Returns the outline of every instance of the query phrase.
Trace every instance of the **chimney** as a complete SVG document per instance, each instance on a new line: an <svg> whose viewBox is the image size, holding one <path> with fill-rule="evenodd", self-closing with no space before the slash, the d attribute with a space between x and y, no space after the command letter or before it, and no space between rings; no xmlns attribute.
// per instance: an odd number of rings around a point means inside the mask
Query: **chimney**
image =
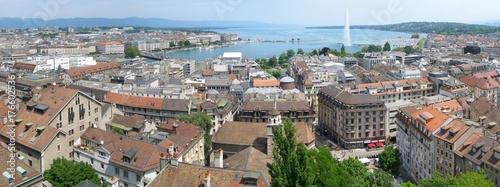
<svg viewBox="0 0 500 187"><path fill-rule="evenodd" d="M177 153L174 153L173 156L170 156L170 165L176 167L178 166L178 157Z"/></svg>
<svg viewBox="0 0 500 187"><path fill-rule="evenodd" d="M178 125L174 122L173 126L173 130L172 134L175 134L173 135L177 134Z"/></svg>
<svg viewBox="0 0 500 187"><path fill-rule="evenodd" d="M169 146L168 151L170 155L173 155L174 154L174 150L173 143L170 143Z"/></svg>
<svg viewBox="0 0 500 187"><path fill-rule="evenodd" d="M215 152L214 157L214 167L221 168L223 168L223 150L220 148Z"/></svg>
<svg viewBox="0 0 500 187"><path fill-rule="evenodd" d="M204 187L210 187L210 172L208 171L206 171L204 181Z"/></svg>

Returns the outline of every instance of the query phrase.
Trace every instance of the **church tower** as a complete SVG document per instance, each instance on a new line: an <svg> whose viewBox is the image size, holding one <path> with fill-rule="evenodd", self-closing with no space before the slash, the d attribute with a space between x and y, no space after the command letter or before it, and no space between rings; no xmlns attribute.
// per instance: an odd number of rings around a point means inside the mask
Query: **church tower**
<svg viewBox="0 0 500 187"><path fill-rule="evenodd" d="M267 127L267 154L268 156L272 156L273 148L273 129L277 126L281 126L282 124L280 112L277 109L277 102L275 98L273 108L272 110L268 112Z"/></svg>

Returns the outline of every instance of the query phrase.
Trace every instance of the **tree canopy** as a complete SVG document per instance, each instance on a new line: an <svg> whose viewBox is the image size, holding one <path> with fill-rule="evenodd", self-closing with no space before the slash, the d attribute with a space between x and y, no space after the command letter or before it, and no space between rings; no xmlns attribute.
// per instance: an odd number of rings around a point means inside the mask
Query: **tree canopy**
<svg viewBox="0 0 500 187"><path fill-rule="evenodd" d="M294 50L292 49L290 49L286 51L286 55L287 59L292 58L295 54Z"/></svg>
<svg viewBox="0 0 500 187"><path fill-rule="evenodd" d="M212 118L205 113L192 113L188 115L181 115L176 117L176 119L182 122L192 124L196 126L201 127L205 132L204 138L205 144L204 149L206 155L210 152L211 146L212 135L209 134L212 130L213 126L212 122ZM204 160L208 163L209 159Z"/></svg>
<svg viewBox="0 0 500 187"><path fill-rule="evenodd" d="M72 187L86 180L88 180L96 185L100 185L100 180L96 172L90 164L83 162L75 162L62 158L56 158L51 165L51 169L44 171L44 179L51 183L55 187Z"/></svg>
<svg viewBox="0 0 500 187"><path fill-rule="evenodd" d="M125 52L125 58L134 58L141 55L141 53L137 47L136 46L132 46L132 47L126 49Z"/></svg>
<svg viewBox="0 0 500 187"><path fill-rule="evenodd" d="M418 187L480 187L495 187L495 184L489 179L487 177L484 173L473 172L469 172L461 173L460 177L457 178L453 176L443 177L439 172L434 172L431 178L421 180ZM407 187L416 187L418 186L410 183L411 182L407 182L400 185Z"/></svg>
<svg viewBox="0 0 500 187"><path fill-rule="evenodd" d="M386 42L383 47L383 51L391 51L391 45L387 42Z"/></svg>
<svg viewBox="0 0 500 187"><path fill-rule="evenodd" d="M297 54L302 55L304 55L305 54L302 48L298 48L297 53Z"/></svg>
<svg viewBox="0 0 500 187"><path fill-rule="evenodd" d="M355 158L350 158L341 162L333 159L329 149L325 147L319 147L318 150L307 150L303 143L297 143L295 137L296 130L290 119L285 119L283 123L283 131L281 127L273 128L273 138L274 144L273 153L274 161L269 168L269 173L272 177L271 186L279 187L298 186L317 186L336 187L340 186L367 187L377 186L386 187L392 186L393 179L391 175L381 170L375 171L373 173L368 171L365 165Z"/></svg>
<svg viewBox="0 0 500 187"><path fill-rule="evenodd" d="M400 158L400 153L398 149L393 147L394 146L386 146L383 151L379 154L379 164L381 169L385 171L394 175L397 175L401 163Z"/></svg>
<svg viewBox="0 0 500 187"><path fill-rule="evenodd" d="M342 45L340 51L340 55L338 56L343 57L347 56L346 55L346 52L345 47L346 46Z"/></svg>

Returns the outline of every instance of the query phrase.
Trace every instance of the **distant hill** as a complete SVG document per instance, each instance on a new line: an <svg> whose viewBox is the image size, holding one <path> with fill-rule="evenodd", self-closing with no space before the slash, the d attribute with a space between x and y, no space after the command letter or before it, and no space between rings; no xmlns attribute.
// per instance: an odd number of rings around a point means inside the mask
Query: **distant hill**
<svg viewBox="0 0 500 187"><path fill-rule="evenodd" d="M25 19L21 18L11 18L5 17L0 19L0 28L13 28L20 29L44 27L89 27L93 26L98 27L121 27L128 26L143 27L166 28L220 28L243 27L268 27L285 26L283 25L271 24L252 21L216 21L212 20L202 21L191 21L173 20L157 18L140 18L136 17L124 18L78 18L60 19L46 20L29 18Z"/></svg>
<svg viewBox="0 0 500 187"><path fill-rule="evenodd" d="M500 27L496 26L473 24L456 23L448 22L407 22L409 23L404 23L384 25L358 25L350 26L351 29L369 29L374 30L393 31L397 32L420 33L428 33L447 34L451 35L464 34L486 34L491 33L500 32ZM345 26L324 26L320 27L307 27L309 28L332 29L343 29Z"/></svg>

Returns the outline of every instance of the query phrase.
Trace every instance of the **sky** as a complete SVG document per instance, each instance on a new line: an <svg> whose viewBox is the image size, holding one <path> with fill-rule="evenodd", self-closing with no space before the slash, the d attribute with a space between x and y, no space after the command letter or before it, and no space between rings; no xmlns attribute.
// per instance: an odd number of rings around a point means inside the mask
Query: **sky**
<svg viewBox="0 0 500 187"><path fill-rule="evenodd" d="M391 0L270 0L84 0L0 0L0 17L40 18L44 19L69 18L79 17L92 18L98 17L109 18L141 17L148 18L162 18L174 20L192 20L196 21L205 20L236 20L255 21L268 23L313 26L344 25L346 8L349 9L351 25L382 24L388 24L415 21L430 21L437 22L441 21L469 23L478 23L495 20L500 20L500 13L498 9L500 1L496 0Z"/></svg>

